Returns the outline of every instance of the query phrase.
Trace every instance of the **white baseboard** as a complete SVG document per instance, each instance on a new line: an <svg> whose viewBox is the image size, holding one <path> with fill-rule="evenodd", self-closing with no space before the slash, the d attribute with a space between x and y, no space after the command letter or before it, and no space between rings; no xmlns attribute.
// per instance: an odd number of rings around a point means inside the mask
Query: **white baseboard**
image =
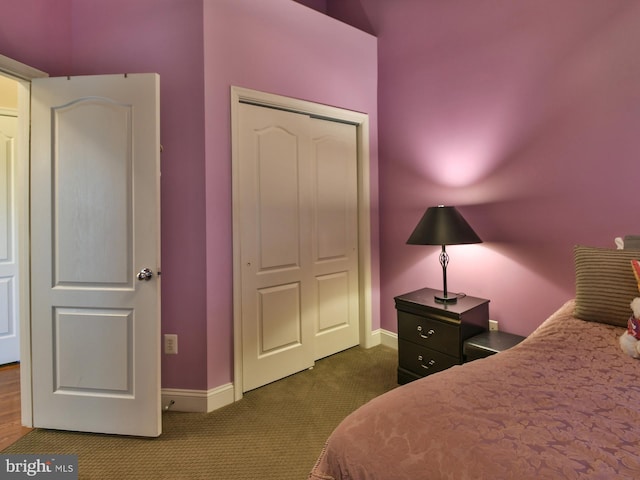
<svg viewBox="0 0 640 480"><path fill-rule="evenodd" d="M377 346L381 344L381 338L380 329L379 329L371 332L371 333L368 337L363 340L365 341L360 343L360 346L366 349L371 348Z"/></svg>
<svg viewBox="0 0 640 480"><path fill-rule="evenodd" d="M370 348L379 345L384 345L393 348L397 350L397 334L383 329L379 329L372 331L368 344L362 345L365 348Z"/></svg>
<svg viewBox="0 0 640 480"><path fill-rule="evenodd" d="M378 330L380 338L380 344L390 347L396 350L398 349L398 338L396 333L381 329Z"/></svg>
<svg viewBox="0 0 640 480"><path fill-rule="evenodd" d="M161 389L162 404L163 408L175 411L188 412L208 413L234 402L234 389L233 384L229 383L206 391L202 390L172 389Z"/></svg>

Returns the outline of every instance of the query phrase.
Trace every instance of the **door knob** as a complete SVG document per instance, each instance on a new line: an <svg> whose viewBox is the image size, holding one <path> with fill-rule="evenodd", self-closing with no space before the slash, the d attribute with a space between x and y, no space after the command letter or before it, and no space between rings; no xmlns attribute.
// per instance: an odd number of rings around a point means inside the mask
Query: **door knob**
<svg viewBox="0 0 640 480"><path fill-rule="evenodd" d="M153 276L153 272L148 268L143 268L137 275L138 280L144 280L149 281Z"/></svg>

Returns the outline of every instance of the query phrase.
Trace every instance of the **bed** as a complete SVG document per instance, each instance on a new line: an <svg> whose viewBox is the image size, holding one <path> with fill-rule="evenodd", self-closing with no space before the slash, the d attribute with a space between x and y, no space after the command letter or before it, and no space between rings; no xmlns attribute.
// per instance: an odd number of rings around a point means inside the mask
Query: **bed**
<svg viewBox="0 0 640 480"><path fill-rule="evenodd" d="M365 404L345 419L330 436L309 477L313 480L528 479L640 479L640 361L623 354L618 342L631 313L629 302L640 294L630 264L631 259L640 257L640 251L602 249L578 246L574 250L576 269L576 295L548 318L522 343L499 354L451 368L397 388Z"/></svg>

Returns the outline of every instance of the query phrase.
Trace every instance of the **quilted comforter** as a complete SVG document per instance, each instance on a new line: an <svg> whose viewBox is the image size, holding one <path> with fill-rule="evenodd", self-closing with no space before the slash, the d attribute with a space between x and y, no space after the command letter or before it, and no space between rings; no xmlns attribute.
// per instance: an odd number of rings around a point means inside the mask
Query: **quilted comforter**
<svg viewBox="0 0 640 480"><path fill-rule="evenodd" d="M371 401L347 417L330 436L309 478L314 480L529 479L640 479L640 362L622 353L617 341L624 328L575 319L573 315L574 300L564 305L522 343L502 353L452 368L400 387Z"/></svg>

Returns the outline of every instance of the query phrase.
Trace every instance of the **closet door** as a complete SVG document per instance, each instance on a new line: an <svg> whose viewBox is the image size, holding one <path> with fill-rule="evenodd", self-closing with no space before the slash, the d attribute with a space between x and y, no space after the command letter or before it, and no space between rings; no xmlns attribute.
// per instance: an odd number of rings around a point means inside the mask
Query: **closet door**
<svg viewBox="0 0 640 480"><path fill-rule="evenodd" d="M313 307L307 287L312 281L310 268L311 252L310 234L311 226L310 193L309 185L311 174L309 162L308 118L297 114L242 104L240 108L240 170L242 297L243 391L248 391L312 366L314 362L313 324L304 318Z"/></svg>
<svg viewBox="0 0 640 480"><path fill-rule="evenodd" d="M320 359L359 344L358 322L359 314L358 278L357 197L357 160L356 127L350 124L324 120L310 119L311 132L312 194L312 265L314 286L312 292L315 311L313 317L315 359Z"/></svg>
<svg viewBox="0 0 640 480"><path fill-rule="evenodd" d="M239 107L239 172L241 287L243 370L243 391L247 391L311 367L316 359L358 344L357 271L356 155L336 135L332 122L313 120L305 115L241 103ZM346 167L345 152L353 153L353 167ZM335 123L350 130L355 144L355 127ZM352 331L343 327L346 323L352 326ZM338 338L348 336L347 342Z"/></svg>

